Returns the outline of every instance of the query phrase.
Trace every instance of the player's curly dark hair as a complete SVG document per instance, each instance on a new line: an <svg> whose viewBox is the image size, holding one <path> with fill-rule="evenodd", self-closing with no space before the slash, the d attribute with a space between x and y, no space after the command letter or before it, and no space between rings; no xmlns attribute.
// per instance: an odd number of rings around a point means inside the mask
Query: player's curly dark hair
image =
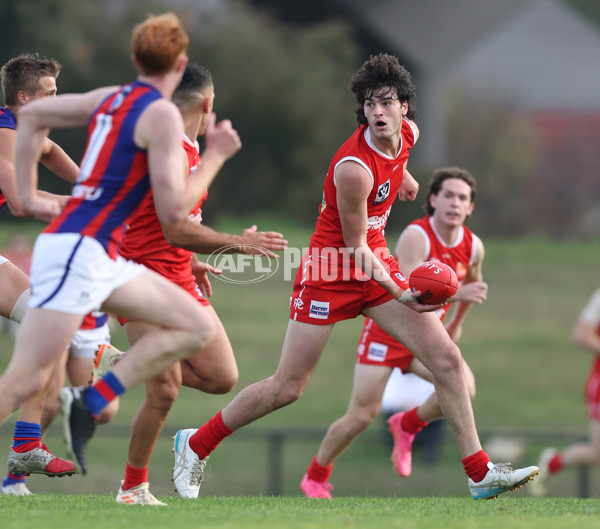
<svg viewBox="0 0 600 529"><path fill-rule="evenodd" d="M475 201L477 191L475 178L467 171L458 167L446 167L435 170L429 184L429 189L423 208L428 215L433 215L435 210L430 203L430 197L433 195L438 195L445 180L452 178L460 179L467 183L471 189L471 202Z"/></svg>
<svg viewBox="0 0 600 529"><path fill-rule="evenodd" d="M397 57L383 53L371 56L351 77L350 87L355 96L357 104L356 112L358 124L362 125L367 122L364 112L364 106L365 100L371 98L374 93L382 89L388 89L396 94L399 101L408 103L407 117L413 121L417 116L415 88L410 74L404 66L400 65Z"/></svg>

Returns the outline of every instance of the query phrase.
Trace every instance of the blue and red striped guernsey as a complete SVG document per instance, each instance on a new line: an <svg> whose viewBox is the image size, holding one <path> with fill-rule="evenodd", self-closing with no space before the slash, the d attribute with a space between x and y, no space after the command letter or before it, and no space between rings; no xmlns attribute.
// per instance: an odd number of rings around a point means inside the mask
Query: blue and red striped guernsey
<svg viewBox="0 0 600 529"><path fill-rule="evenodd" d="M151 103L163 97L155 88L147 84L136 81L123 87L117 92L107 97L92 114L89 122L87 143L78 178L71 197L60 215L47 226L45 233L77 233L94 238L100 242L112 259L116 258L126 221L145 197L150 187L146 150L136 147L134 140L135 126L140 115Z"/></svg>
<svg viewBox="0 0 600 529"><path fill-rule="evenodd" d="M17 121L15 115L6 107L0 107L0 128L5 128L17 131ZM0 210L4 207L6 203L6 199L0 188Z"/></svg>

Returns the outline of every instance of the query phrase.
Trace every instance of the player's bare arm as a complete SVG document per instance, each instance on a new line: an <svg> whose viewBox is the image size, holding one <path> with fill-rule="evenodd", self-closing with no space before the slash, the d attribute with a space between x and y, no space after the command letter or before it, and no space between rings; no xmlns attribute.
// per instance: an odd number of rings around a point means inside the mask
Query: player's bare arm
<svg viewBox="0 0 600 529"><path fill-rule="evenodd" d="M573 342L583 349L589 351L595 355L600 354L600 338L596 332L597 327L584 320L579 319L576 323L573 330Z"/></svg>
<svg viewBox="0 0 600 529"><path fill-rule="evenodd" d="M16 131L6 128L0 128L0 187L6 199L9 210L14 216L21 217L25 217L30 216L21 205L18 194L15 171L15 147L17 135Z"/></svg>
<svg viewBox="0 0 600 529"><path fill-rule="evenodd" d="M598 325L600 325L600 289L597 289L593 294L581 313L577 319L573 328L572 336L574 343L585 350L594 354L600 354L600 337L597 333Z"/></svg>
<svg viewBox="0 0 600 529"><path fill-rule="evenodd" d="M439 309L442 305L422 305L415 300L420 294L401 289L393 280L367 244L367 199L372 187L372 179L365 169L355 162L347 161L339 165L335 175L337 195L337 202L345 245L349 249L350 255L365 274L373 279L391 294L396 300L401 302L418 312L428 312Z"/></svg>
<svg viewBox="0 0 600 529"><path fill-rule="evenodd" d="M449 301L455 303L455 307L451 319L445 326L450 336L455 342L459 340L462 334L462 325L467 314L473 303L482 304L487 298L488 285L483 281L482 268L484 256L484 247L480 239L477 236L474 241L476 246L476 256L457 292Z"/></svg>
<svg viewBox="0 0 600 529"><path fill-rule="evenodd" d="M403 180L398 192L398 197L400 201L413 201L416 199L419 188L419 185L412 175L406 168L406 164L405 164Z"/></svg>
<svg viewBox="0 0 600 529"><path fill-rule="evenodd" d="M204 135L205 143L205 149L202 154L202 162L197 169L186 181L189 193L195 193L198 189L202 192L210 187L212 182L225 162L232 157L240 150L242 145L238 134L228 119L217 123L215 114L211 113L208 117L206 130Z"/></svg>
<svg viewBox="0 0 600 529"><path fill-rule="evenodd" d="M180 247L196 253L209 254L222 249L224 253L265 254L272 258L279 258L273 251L281 251L287 249L287 242L281 233L270 231L266 232L258 231L256 225L242 231L241 235L219 232L188 218L181 222L171 226L163 227L163 232L168 243L172 246Z"/></svg>
<svg viewBox="0 0 600 529"><path fill-rule="evenodd" d="M38 192L38 172L37 165L44 151L44 145L49 128L57 128L83 126L87 123L89 117L100 101L116 88L111 87L96 90L83 94L67 94L51 98L43 98L27 104L19 112L19 132L15 146L15 160L18 195L23 208L31 215L45 221L50 221L60 212L62 205L60 200L54 196Z"/></svg>
<svg viewBox="0 0 600 529"><path fill-rule="evenodd" d="M60 146L48 138L46 138L43 148L41 162L51 171L61 178L71 183L75 183L79 174L79 167L67 154Z"/></svg>
<svg viewBox="0 0 600 529"><path fill-rule="evenodd" d="M427 243L425 237L422 232L414 228L408 227L401 234L396 245L395 251L395 255L397 259L400 270L407 278L410 274L419 264L424 263L427 253Z"/></svg>
<svg viewBox="0 0 600 529"><path fill-rule="evenodd" d="M186 219L189 213L200 198L201 190L194 196L186 195L184 161L181 152L181 139L183 135L183 121L177 107L165 99L159 99L147 107L140 116L136 124L134 135L136 145L148 151L149 174L153 191L156 213L163 227L174 225ZM161 123L161 127L154 127L154 123Z"/></svg>
<svg viewBox="0 0 600 529"><path fill-rule="evenodd" d="M10 213L17 217L31 217L30 213L24 209L19 199L16 178L16 170L14 161L15 157L15 145L17 136L17 132L11 129L4 128L0 130L0 187L6 199ZM77 165L62 151L65 158L64 170L51 166L48 168L60 170L62 174L57 172L58 175L71 182L75 181L78 171ZM69 197L54 194L38 190L38 195L45 198L58 200L61 208L63 207ZM49 144L57 145L47 139L46 139Z"/></svg>
<svg viewBox="0 0 600 529"><path fill-rule="evenodd" d="M212 288L209 279L209 273L217 275L222 273L222 270L216 268L205 262L199 260L195 254L192 254L191 263L191 269L197 284L207 298L212 297Z"/></svg>

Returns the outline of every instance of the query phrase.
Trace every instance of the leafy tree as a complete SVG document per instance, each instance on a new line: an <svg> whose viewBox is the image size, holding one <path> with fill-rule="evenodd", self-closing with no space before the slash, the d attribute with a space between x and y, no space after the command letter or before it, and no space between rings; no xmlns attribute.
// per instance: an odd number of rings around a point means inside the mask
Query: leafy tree
<svg viewBox="0 0 600 529"><path fill-rule="evenodd" d="M5 25L13 31L2 36L11 43L3 48L3 63L12 55L26 51L54 57L64 65L58 82L59 92L84 91L99 86L131 80L136 76L128 54L131 28L148 14L174 10L182 19L190 35L189 59L207 66L213 74L217 93L215 108L219 119L230 118L241 134L243 150L226 166L211 189L211 196L205 208L209 218L223 212L252 215L263 213L289 215L296 219L314 222L321 197L322 181L331 157L355 126L349 78L359 62L358 51L350 28L341 22L326 22L307 27L284 25L240 0L206 3L182 0L175 4L166 0L119 2L82 2L78 0L21 0L5 4ZM51 134L77 162L84 149L85 130L56 131ZM40 179L45 188L65 192L69 189L55 178L42 173Z"/></svg>

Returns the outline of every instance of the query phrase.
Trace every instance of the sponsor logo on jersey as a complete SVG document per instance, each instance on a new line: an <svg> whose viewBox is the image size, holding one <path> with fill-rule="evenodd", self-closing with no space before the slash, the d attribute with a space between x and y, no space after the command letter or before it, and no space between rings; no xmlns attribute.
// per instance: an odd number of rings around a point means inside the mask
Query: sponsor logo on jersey
<svg viewBox="0 0 600 529"><path fill-rule="evenodd" d="M390 191L390 181L389 179L378 187L376 198L373 203L374 206L383 202L388 198Z"/></svg>
<svg viewBox="0 0 600 529"><path fill-rule="evenodd" d="M383 215L379 216L375 215L368 218L368 231L380 231L384 229L391 211L391 206Z"/></svg>
<svg viewBox="0 0 600 529"><path fill-rule="evenodd" d="M309 317L317 319L327 319L329 315L329 302L326 302L311 300L310 310L309 313Z"/></svg>
<svg viewBox="0 0 600 529"><path fill-rule="evenodd" d="M78 184L73 187L72 196L75 198L80 198L86 200L94 200L99 199L103 192L103 187L97 187L79 184Z"/></svg>
<svg viewBox="0 0 600 529"><path fill-rule="evenodd" d="M396 278L406 283L407 279L402 273L398 272L396 273L395 274Z"/></svg>
<svg viewBox="0 0 600 529"><path fill-rule="evenodd" d="M367 357L369 360L383 362L385 359L388 349L387 345L375 342L371 342L367 353Z"/></svg>
<svg viewBox="0 0 600 529"><path fill-rule="evenodd" d="M295 298L293 301L293 305L296 310L301 310L304 308L304 304L303 300L299 298Z"/></svg>

